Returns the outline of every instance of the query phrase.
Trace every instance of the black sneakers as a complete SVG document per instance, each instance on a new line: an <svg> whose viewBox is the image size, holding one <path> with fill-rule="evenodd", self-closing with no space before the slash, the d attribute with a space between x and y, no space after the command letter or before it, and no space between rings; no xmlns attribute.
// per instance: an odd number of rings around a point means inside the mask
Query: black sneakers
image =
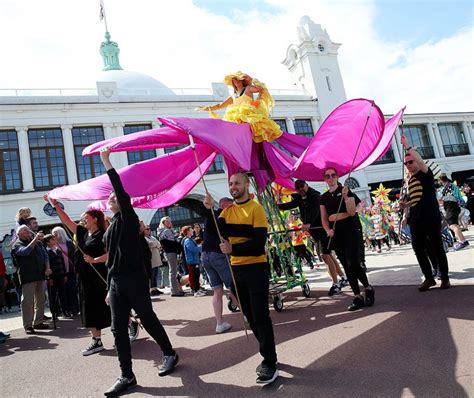
<svg viewBox="0 0 474 398"><path fill-rule="evenodd" d="M104 394L105 396L110 397L114 397L118 396L123 392L137 385L137 382L135 376L132 376L132 378L128 378L122 377L118 378L115 382Z"/></svg>
<svg viewBox="0 0 474 398"><path fill-rule="evenodd" d="M430 288L431 287L436 285L436 281L433 279L425 279L425 281L418 287L418 291L421 292L423 292L429 290Z"/></svg>
<svg viewBox="0 0 474 398"><path fill-rule="evenodd" d="M276 368L267 366L259 366L257 369L257 374L256 383L259 384L269 384L275 381L279 375L278 371Z"/></svg>
<svg viewBox="0 0 474 398"><path fill-rule="evenodd" d="M348 307L348 311L355 311L363 307L364 307L365 304L363 298L356 296L354 299L352 304Z"/></svg>
<svg viewBox="0 0 474 398"><path fill-rule="evenodd" d="M175 368L179 361L179 357L176 351L174 355L166 356L164 356L163 359L162 363L159 368L159 376L165 376L173 372L174 368Z"/></svg>
<svg viewBox="0 0 474 398"><path fill-rule="evenodd" d="M93 338L90 344L86 349L82 351L82 355L84 356L88 356L101 351L105 350L105 349L100 338Z"/></svg>
<svg viewBox="0 0 474 398"><path fill-rule="evenodd" d="M333 284L329 290L328 292L328 296L333 296L335 294L339 294L341 292L341 288L340 288L339 284Z"/></svg>
<svg viewBox="0 0 474 398"><path fill-rule="evenodd" d="M366 287L365 292L365 306L369 307L373 305L375 301L375 292L372 286L369 286L371 287L367 289Z"/></svg>

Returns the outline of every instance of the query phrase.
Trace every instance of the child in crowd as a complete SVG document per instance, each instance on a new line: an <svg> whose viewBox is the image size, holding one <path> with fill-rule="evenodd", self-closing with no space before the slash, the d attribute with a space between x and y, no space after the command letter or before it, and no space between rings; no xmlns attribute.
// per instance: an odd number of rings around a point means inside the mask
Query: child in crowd
<svg viewBox="0 0 474 398"><path fill-rule="evenodd" d="M58 245L56 239L53 234L49 234L44 237L44 241L47 246L46 250L47 252L52 273L49 278L48 283L50 287L50 291L51 297L49 298L52 313L56 318L60 313L67 317L72 316L67 312L65 285L67 280L63 255ZM59 307L58 304L58 298L59 300Z"/></svg>

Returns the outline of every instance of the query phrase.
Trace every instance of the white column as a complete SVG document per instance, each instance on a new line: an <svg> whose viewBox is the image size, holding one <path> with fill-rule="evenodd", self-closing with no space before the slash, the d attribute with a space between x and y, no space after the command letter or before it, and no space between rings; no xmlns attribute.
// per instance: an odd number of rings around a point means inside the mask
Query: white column
<svg viewBox="0 0 474 398"><path fill-rule="evenodd" d="M34 187L32 169L31 158L28 139L27 127L16 127L17 134L18 138L18 142L20 159L21 171L22 178L23 192L34 191Z"/></svg>
<svg viewBox="0 0 474 398"><path fill-rule="evenodd" d="M473 122L469 121L465 123L467 123L468 130L470 134L471 140L474 144L474 130L472 124L472 123Z"/></svg>
<svg viewBox="0 0 474 398"><path fill-rule="evenodd" d="M468 122L464 121L463 120L462 124L465 138L468 145L470 154L474 154L474 147L473 142L470 135L470 131L469 129Z"/></svg>
<svg viewBox="0 0 474 398"><path fill-rule="evenodd" d="M432 124L431 123L427 123L427 127L430 140L433 147L434 151L435 158L440 158L441 156L440 151L438 148L437 140L436 140Z"/></svg>
<svg viewBox="0 0 474 398"><path fill-rule="evenodd" d="M399 151L394 138L391 143L391 148L394 154L395 162L397 163L401 162L400 152Z"/></svg>
<svg viewBox="0 0 474 398"><path fill-rule="evenodd" d="M311 117L311 122L313 130L313 136L317 134L316 133L320 126L320 119L314 118L316 117Z"/></svg>
<svg viewBox="0 0 474 398"><path fill-rule="evenodd" d="M293 134L295 134L295 130L293 122L294 120L294 118L286 118L286 121L288 133Z"/></svg>
<svg viewBox="0 0 474 398"><path fill-rule="evenodd" d="M159 121L152 121L152 127L153 129L157 129L163 126L162 125ZM165 154L164 149L165 148L159 148L155 150L156 154L157 157L161 156Z"/></svg>
<svg viewBox="0 0 474 398"><path fill-rule="evenodd" d="M61 125L66 164L68 181L68 184L77 184L78 182L76 163L73 141L72 136L72 125Z"/></svg>
<svg viewBox="0 0 474 398"><path fill-rule="evenodd" d="M114 155L116 159L114 162L116 169L117 169L128 166L128 161L127 152L120 152L113 154ZM114 131L113 132L113 136L115 137L119 137L124 135L123 130L124 125L126 124L119 122L113 124Z"/></svg>
<svg viewBox="0 0 474 398"><path fill-rule="evenodd" d="M105 123L107 124L103 124L104 132L104 138L106 139L110 139L116 137L114 136L113 125L110 123Z"/></svg>
<svg viewBox="0 0 474 398"><path fill-rule="evenodd" d="M401 131L399 126L395 131L395 135L392 141L392 148L395 148L395 152L397 155L395 156L396 160L398 155L398 159L397 162L401 162L404 160L403 157L403 153L401 143Z"/></svg>
<svg viewBox="0 0 474 398"><path fill-rule="evenodd" d="M439 152L439 157L443 157L442 158L446 157L443 146L443 144L440 133L437 123L433 122L432 124L433 132L435 134L433 134L435 141L437 144ZM436 151L435 154L436 156Z"/></svg>

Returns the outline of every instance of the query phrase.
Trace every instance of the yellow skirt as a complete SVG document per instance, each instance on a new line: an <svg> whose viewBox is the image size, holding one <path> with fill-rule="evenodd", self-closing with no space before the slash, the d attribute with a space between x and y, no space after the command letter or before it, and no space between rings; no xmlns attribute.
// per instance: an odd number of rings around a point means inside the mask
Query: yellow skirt
<svg viewBox="0 0 474 398"><path fill-rule="evenodd" d="M244 103L240 104L230 105L226 110L223 120L236 123L246 123L250 124L253 135L253 141L257 143L265 141L271 142L278 138L282 135L279 125L269 118L266 109L263 107L255 106L248 103Z"/></svg>

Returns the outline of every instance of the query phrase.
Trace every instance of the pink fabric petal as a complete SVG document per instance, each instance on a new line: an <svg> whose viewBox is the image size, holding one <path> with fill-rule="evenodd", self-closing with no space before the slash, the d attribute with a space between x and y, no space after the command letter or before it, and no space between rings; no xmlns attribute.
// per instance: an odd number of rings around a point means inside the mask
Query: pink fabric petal
<svg viewBox="0 0 474 398"><path fill-rule="evenodd" d="M199 176L192 149L188 147L163 156L138 163L123 168L118 171L125 189L138 205L152 201L157 204L156 199L166 194L166 200L178 200L190 191L199 180ZM100 200L107 199L112 189L108 176L104 175L85 181L78 184L60 187L51 191L50 196L57 199L78 200ZM210 166L216 155L208 146L197 144L196 151L199 162L202 166L203 172Z"/></svg>
<svg viewBox="0 0 474 398"><path fill-rule="evenodd" d="M250 161L253 143L251 130L249 124L240 124L228 122L219 119L199 118L158 118L162 123L183 133L190 133L195 139L207 144L215 151L221 154L235 163L244 170L248 170L252 167Z"/></svg>
<svg viewBox="0 0 474 398"><path fill-rule="evenodd" d="M354 99L346 102L335 109L323 123L303 155L299 158L291 172L286 177L290 176L311 181L323 181L324 170L328 167L335 167L341 177L350 171L352 164L355 169L367 159L378 145L382 137L385 124L382 112L374 102L364 99ZM362 140L359 149L358 147L362 136Z"/></svg>
<svg viewBox="0 0 474 398"><path fill-rule="evenodd" d="M189 144L189 137L171 128L166 127L164 128L152 129L101 141L90 145L83 150L82 155L85 156L99 154L101 149L105 147L110 147L112 152L116 152L136 150L141 150L161 148L176 146L184 144Z"/></svg>
<svg viewBox="0 0 474 398"><path fill-rule="evenodd" d="M385 126L383 136L379 144L374 150L370 156L360 165L355 170L360 170L370 165L384 155L391 146L391 142L401 119L402 119L405 108L404 106L397 114L393 115L390 119L385 122Z"/></svg>

